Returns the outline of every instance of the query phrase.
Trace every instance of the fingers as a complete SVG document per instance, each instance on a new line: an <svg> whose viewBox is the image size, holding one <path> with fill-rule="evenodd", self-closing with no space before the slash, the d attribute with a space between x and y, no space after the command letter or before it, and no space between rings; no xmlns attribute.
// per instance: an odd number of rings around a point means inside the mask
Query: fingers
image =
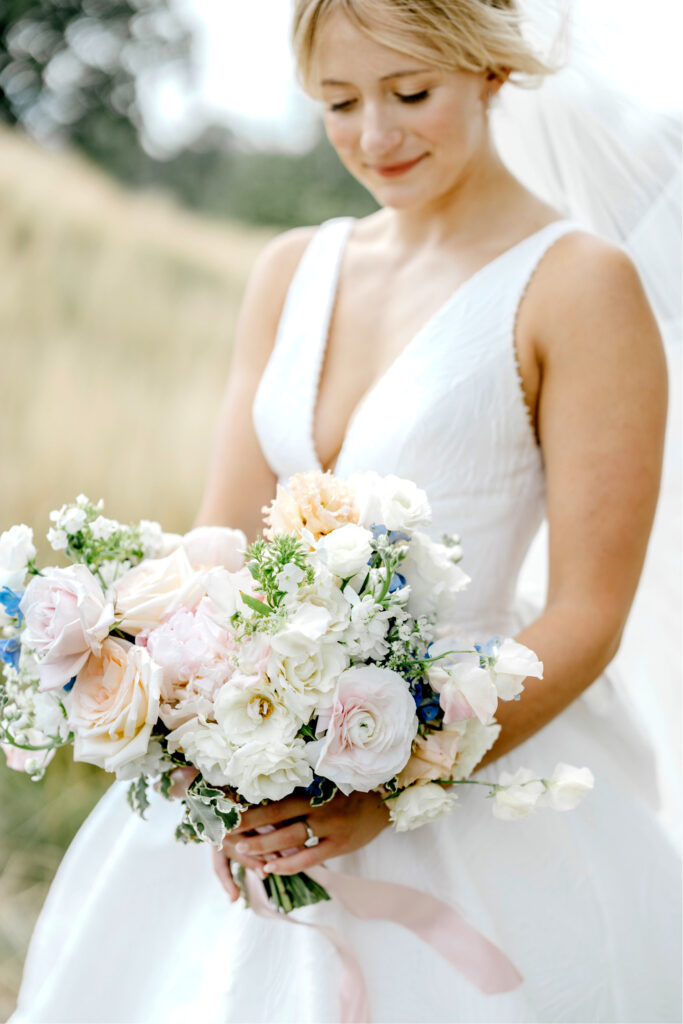
<svg viewBox="0 0 683 1024"><path fill-rule="evenodd" d="M215 872L232 902L236 901L241 895L238 887L232 876L229 859L220 851L212 848L212 859Z"/></svg>
<svg viewBox="0 0 683 1024"><path fill-rule="evenodd" d="M255 807L243 813L240 824L232 831L231 835L253 830L264 825L276 824L296 818L305 816L311 812L310 799L305 797L289 797L268 805Z"/></svg>
<svg viewBox="0 0 683 1024"><path fill-rule="evenodd" d="M252 870L262 877L264 864L262 859L255 856L243 853L237 850L237 845L234 839L227 836L223 843L221 852L223 856L235 861Z"/></svg>
<svg viewBox="0 0 683 1024"><path fill-rule="evenodd" d="M316 847L304 848L286 857L280 857L263 865L264 873L274 873L280 875L288 875L295 874L322 862L328 858L336 855L335 851L338 851L338 846L329 839L322 839Z"/></svg>
<svg viewBox="0 0 683 1024"><path fill-rule="evenodd" d="M307 837L307 832L303 822L299 821L289 825L278 828L265 834L250 836L246 836L235 843L235 851L241 855L262 855L268 853L282 852L302 847Z"/></svg>
<svg viewBox="0 0 683 1024"><path fill-rule="evenodd" d="M170 773L171 784L169 790L169 795L174 798L182 798L185 794L189 786L198 773L196 769L188 767L179 767Z"/></svg>

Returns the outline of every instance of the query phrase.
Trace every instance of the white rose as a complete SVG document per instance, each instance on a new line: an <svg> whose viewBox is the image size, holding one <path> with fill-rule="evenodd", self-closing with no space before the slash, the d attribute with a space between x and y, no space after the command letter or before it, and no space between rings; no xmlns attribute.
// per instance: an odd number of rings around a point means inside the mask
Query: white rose
<svg viewBox="0 0 683 1024"><path fill-rule="evenodd" d="M507 638L498 646L494 646L491 652L496 658L496 663L492 669L492 673L499 698L503 700L511 700L524 689L523 684L524 679L528 677L543 678L543 664L537 658L533 651L512 639Z"/></svg>
<svg viewBox="0 0 683 1024"><path fill-rule="evenodd" d="M352 490L359 512L359 523L368 528L374 524L386 526L387 530L404 530L411 531L419 525L427 525L431 520L431 509L425 493L410 480L400 478L394 475L382 476L372 471L353 475L348 482Z"/></svg>
<svg viewBox="0 0 683 1024"><path fill-rule="evenodd" d="M145 649L115 638L108 638L103 642L100 657L92 655L78 675L70 696L69 721L75 732L74 759L97 765L110 772L146 754L152 730L158 718L159 700L162 671L152 660Z"/></svg>
<svg viewBox="0 0 683 1024"><path fill-rule="evenodd" d="M560 762L555 768L552 777L548 781L548 787L543 801L554 809L563 811L574 809L594 787L594 777L592 773L587 767L577 768Z"/></svg>
<svg viewBox="0 0 683 1024"><path fill-rule="evenodd" d="M447 728L458 732L461 738L459 744L454 768L451 774L451 778L456 779L468 778L484 756L492 747L496 741L501 731L501 726L496 723L488 725L484 725L475 717L468 720L455 723Z"/></svg>
<svg viewBox="0 0 683 1024"><path fill-rule="evenodd" d="M432 540L426 534L415 531L408 545L407 553L401 565L400 572L405 576L410 587L410 594L407 606L411 614L415 616L436 614L440 619L448 621L454 618L456 611L457 594L465 588L471 580L453 560L453 549Z"/></svg>
<svg viewBox="0 0 683 1024"><path fill-rule="evenodd" d="M339 583L326 566L319 564L316 568L314 582L310 584L304 584L286 599L286 606L290 614L290 621L297 608L307 606L322 609L327 615L324 631L326 635L339 634L348 626L350 611L347 597L341 592Z"/></svg>
<svg viewBox="0 0 683 1024"><path fill-rule="evenodd" d="M90 525L90 530L94 538L100 540L107 540L116 532L120 529L120 524L116 521L100 515Z"/></svg>
<svg viewBox="0 0 683 1024"><path fill-rule="evenodd" d="M214 714L218 723L233 744L237 746L257 739L262 745L270 742L291 743L302 723L283 703L267 679L235 674L228 683L222 686L214 700Z"/></svg>
<svg viewBox="0 0 683 1024"><path fill-rule="evenodd" d="M396 797L387 801L387 805L390 811L390 818L397 832L412 830L438 818L451 811L456 802L456 794L449 791L449 787L443 786L436 783L414 785L403 791Z"/></svg>
<svg viewBox="0 0 683 1024"><path fill-rule="evenodd" d="M199 770L208 783L216 786L231 785L231 777L228 773L228 768L233 752L233 748L221 727L200 716L187 721L166 736L167 748L170 753L179 752L183 753L187 760Z"/></svg>
<svg viewBox="0 0 683 1024"><path fill-rule="evenodd" d="M363 527L349 523L324 536L317 542L317 553L330 571L337 576L343 579L348 579L367 566L372 553L371 545L372 535L371 531Z"/></svg>
<svg viewBox="0 0 683 1024"><path fill-rule="evenodd" d="M282 631L271 637L271 652L268 665L268 675L281 693L285 702L306 722L315 708L330 703L337 680L348 664L348 655L341 644L326 635L326 630L330 620L329 614L325 608L306 603L299 607Z"/></svg>
<svg viewBox="0 0 683 1024"><path fill-rule="evenodd" d="M23 523L12 527L0 535L0 586L4 586L16 591L23 586L28 563L36 557L36 549L33 543L33 530Z"/></svg>
<svg viewBox="0 0 683 1024"><path fill-rule="evenodd" d="M192 608L199 602L203 592L201 575L193 570L183 549L179 548L166 558L145 560L130 570L115 583L113 588L116 617L123 632L135 634L155 627L180 607Z"/></svg>
<svg viewBox="0 0 683 1024"><path fill-rule="evenodd" d="M240 746L234 753L229 766L229 784L235 786L247 802L257 804L264 800L277 801L289 795L298 787L306 788L311 784L313 777L312 769L306 758L306 745L303 740L297 739L290 743L272 741L264 745L258 739Z"/></svg>
<svg viewBox="0 0 683 1024"><path fill-rule="evenodd" d="M534 810L545 789L544 785L533 772L525 768L520 768L513 774L503 771L499 778L499 785L507 788L498 790L495 794L493 802L493 815L502 820L513 820L529 816Z"/></svg>

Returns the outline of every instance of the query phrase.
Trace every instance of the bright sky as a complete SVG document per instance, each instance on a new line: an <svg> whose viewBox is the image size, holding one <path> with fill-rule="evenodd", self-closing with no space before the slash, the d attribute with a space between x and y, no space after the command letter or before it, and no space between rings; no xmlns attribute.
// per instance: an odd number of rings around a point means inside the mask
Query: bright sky
<svg viewBox="0 0 683 1024"><path fill-rule="evenodd" d="M154 104L153 121L161 137L183 135L196 123L202 107L258 143L286 148L306 148L316 116L315 106L303 96L296 83L288 39L291 0L174 0L182 15L195 27L196 57L200 72L199 94L189 98L171 78L160 87ZM609 35L611 72L619 77L625 88L650 105L678 108L682 100L679 49L683 31L683 2L675 0L577 0L590 8L591 17L603 18L615 27ZM548 0L522 0L529 4L545 4Z"/></svg>

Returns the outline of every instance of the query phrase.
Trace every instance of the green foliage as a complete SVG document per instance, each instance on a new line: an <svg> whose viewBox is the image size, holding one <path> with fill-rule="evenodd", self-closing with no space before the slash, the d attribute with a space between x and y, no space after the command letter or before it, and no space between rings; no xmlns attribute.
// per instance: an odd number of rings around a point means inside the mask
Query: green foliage
<svg viewBox="0 0 683 1024"><path fill-rule="evenodd" d="M183 842L209 842L219 849L227 833L239 825L241 815L240 806L226 796L223 790L210 786L199 775L189 787L183 800L184 812L183 820L176 830L176 838Z"/></svg>
<svg viewBox="0 0 683 1024"><path fill-rule="evenodd" d="M264 613L279 608L286 594L281 588L277 578L290 565L302 573L300 584L312 584L314 579L314 572L303 544L297 537L285 534L277 534L271 542L259 537L247 550L248 567L261 592L265 595L267 604L247 598L243 593L242 598L254 610Z"/></svg>
<svg viewBox="0 0 683 1024"><path fill-rule="evenodd" d="M149 781L147 777L141 774L136 780L132 782L127 792L127 798L129 805L134 812L144 819L146 811L150 804L148 796L148 787Z"/></svg>

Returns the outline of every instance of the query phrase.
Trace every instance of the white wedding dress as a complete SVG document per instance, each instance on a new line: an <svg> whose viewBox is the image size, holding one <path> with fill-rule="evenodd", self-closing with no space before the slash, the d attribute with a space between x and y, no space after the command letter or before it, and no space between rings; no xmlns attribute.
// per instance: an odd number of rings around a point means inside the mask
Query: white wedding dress
<svg viewBox="0 0 683 1024"><path fill-rule="evenodd" d="M510 956L525 980L514 993L485 997L421 940L391 922L356 920L335 903L299 910L301 920L331 923L351 941L367 980L373 1022L671 1022L680 1020L680 878L678 858L654 818L654 772L651 755L607 673L548 726L481 774L485 778L522 764L547 775L559 760L592 768L596 790L571 813L541 812L519 823L498 821L478 787L461 787L458 807L449 817L405 835L386 830L367 847L328 865L353 875L412 885L451 903ZM230 904L212 871L208 850L174 843L178 807L157 798L146 823L134 817L125 804L125 784L115 784L84 824L60 867L33 938L15 1022L143 1022L149 1024L225 1024L232 1022L322 1022L339 1020L340 967L334 949L320 933L288 922L264 920L240 905ZM504 253L462 285L411 341L363 401L350 424L335 470L342 476L365 468L412 478L428 492L433 508L433 534L459 531L472 584L462 596L462 624L484 640L495 634L512 635L536 613L515 597L517 574L545 509L543 464L523 399L512 340L517 308L538 263L552 243L578 226L565 221L553 223ZM256 426L266 458L282 480L296 472L319 468L311 434L317 388L344 245L353 221L342 217L322 225L303 256L288 294L273 354L253 406Z"/></svg>

